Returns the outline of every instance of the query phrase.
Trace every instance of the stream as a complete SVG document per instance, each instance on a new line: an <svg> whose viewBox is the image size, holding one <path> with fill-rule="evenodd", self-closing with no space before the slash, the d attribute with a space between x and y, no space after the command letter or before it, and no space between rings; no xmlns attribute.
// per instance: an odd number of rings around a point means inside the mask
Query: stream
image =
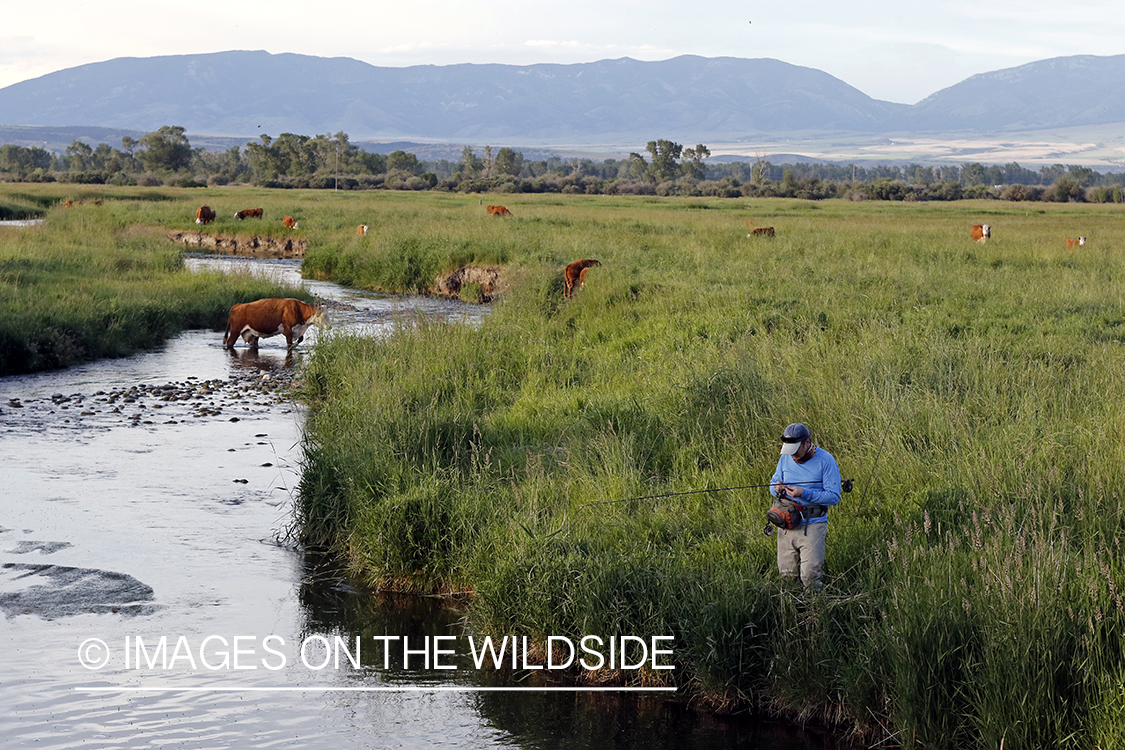
<svg viewBox="0 0 1125 750"><path fill-rule="evenodd" d="M312 328L294 354L286 353L283 336L262 340L259 351L223 349L218 331L186 331L157 351L36 375L0 379L0 645L0 746L7 748L430 748L744 748L820 750L839 747L829 738L792 727L696 712L659 693L530 690L486 676L461 652L444 657L450 669L439 668L438 642L462 642L461 614L440 598L372 596L287 540L293 496L300 477L303 408L283 397L284 387L317 341ZM372 294L300 279L299 262L190 257L189 266L268 274L306 288L329 302L333 325L374 335L423 315L478 322L487 309L454 301Z"/></svg>

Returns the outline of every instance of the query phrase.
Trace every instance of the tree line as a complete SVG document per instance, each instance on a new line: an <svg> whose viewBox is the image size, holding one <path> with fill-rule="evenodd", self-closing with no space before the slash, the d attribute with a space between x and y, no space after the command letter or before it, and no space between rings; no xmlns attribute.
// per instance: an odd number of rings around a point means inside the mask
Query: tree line
<svg viewBox="0 0 1125 750"><path fill-rule="evenodd" d="M866 167L817 163L775 164L760 158L752 162L703 163L712 153L703 143L690 148L663 138L647 142L644 152L633 152L623 159L551 158L533 161L511 147L475 149L465 145L459 160L426 160L401 149L385 155L361 149L343 132L312 136L284 133L218 152L191 146L182 126L164 126L137 139L123 136L120 148L74 140L61 155L36 146L0 145L0 181L196 187L242 183L281 188L433 190L464 192L622 194L740 197L848 198L854 200L952 200L974 198L1026 201L1121 202L1125 174L1099 173L1085 166L1057 164L1034 171L1013 163L1002 165L971 164L930 166L915 164Z"/></svg>

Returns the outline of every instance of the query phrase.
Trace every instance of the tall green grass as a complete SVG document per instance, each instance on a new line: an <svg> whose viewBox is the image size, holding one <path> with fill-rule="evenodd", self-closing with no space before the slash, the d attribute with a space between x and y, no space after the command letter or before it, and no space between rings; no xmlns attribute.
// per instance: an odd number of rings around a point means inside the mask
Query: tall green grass
<svg viewBox="0 0 1125 750"><path fill-rule="evenodd" d="M331 545L372 581L393 589L471 591L474 627L501 635L676 635L676 685L713 706L747 705L836 725L869 739L926 748L1109 747L1125 733L1121 604L1125 406L1116 396L1125 366L1121 279L1125 277L1125 235L1116 206L932 205L511 197L512 220L489 220L469 198L419 196L383 215L382 240L329 253L352 284L382 286L403 258L404 243L424 248L429 268L476 258L507 262L508 289L481 326L421 322L376 340L337 336L320 343L306 371L310 416L296 529L307 542ZM793 420L806 422L858 488L831 514L825 593L787 591L777 582L773 541L762 536L768 497L762 489L640 500L633 497L767 482L777 460L779 429ZM583 256L601 259L574 300L562 300L559 268ZM777 228L775 240L746 238L746 219ZM969 225L991 223L995 238L985 246L968 240ZM1065 236L1093 238L1081 254L1063 250Z"/></svg>

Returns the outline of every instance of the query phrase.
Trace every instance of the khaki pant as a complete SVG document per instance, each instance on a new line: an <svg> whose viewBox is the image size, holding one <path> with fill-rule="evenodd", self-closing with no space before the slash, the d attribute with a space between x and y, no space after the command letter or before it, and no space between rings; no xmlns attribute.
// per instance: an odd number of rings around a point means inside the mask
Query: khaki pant
<svg viewBox="0 0 1125 750"><path fill-rule="evenodd" d="M799 578L805 586L820 588L823 569L827 523L808 523L804 527L790 530L778 529L777 542L777 562L779 571L782 577L794 581Z"/></svg>

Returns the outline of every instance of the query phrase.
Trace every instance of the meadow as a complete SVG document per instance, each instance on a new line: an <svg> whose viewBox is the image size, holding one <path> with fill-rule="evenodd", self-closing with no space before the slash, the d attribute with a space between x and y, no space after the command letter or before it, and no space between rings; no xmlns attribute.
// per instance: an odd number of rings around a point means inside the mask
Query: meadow
<svg viewBox="0 0 1125 750"><path fill-rule="evenodd" d="M194 208L205 201L220 213L211 233L281 235L280 215L295 215L309 244L305 273L363 288L420 292L439 274L470 262L505 265L505 287L480 326L418 319L377 340L332 332L307 359L302 396L310 403L293 537L332 550L374 588L457 595L477 632L532 636L674 635L675 672L599 673L585 679L678 685L683 698L716 710L750 709L820 723L872 743L929 748L1119 747L1125 744L1125 671L1121 486L1125 477L1125 409L1117 395L1125 367L1125 219L1116 205L974 202L912 203L575 196L145 188L1 187L5 215L46 210L44 226L0 229L0 361L32 369L149 346L181 326L220 327L234 298L275 294L246 279L185 274L167 231L193 229ZM773 539L762 535L769 498L764 489L722 490L767 482L777 461L780 430L802 420L856 485L830 517L825 591L813 595L778 582ZM573 301L562 299L561 267L582 257L601 260ZM983 246L968 239L972 223L990 223L994 238ZM236 222L234 210L265 206L267 220ZM774 238L747 238L747 220L777 229ZM513 218L489 218L483 203L505 203ZM1081 234L1090 244L1068 252L1062 241ZM63 197L87 201L63 209Z"/></svg>
<svg viewBox="0 0 1125 750"><path fill-rule="evenodd" d="M1125 223L1118 206L969 203L929 204L486 195L512 209L513 219L488 218L474 196L379 195L370 235L310 245L309 271L359 286L410 290L433 271L470 261L506 264L506 289L481 327L418 320L379 340L336 335L320 343L306 370L306 398L312 403L295 531L305 543L329 545L374 587L461 594L475 629L499 635L674 635L677 671L594 677L680 686L682 695L716 709L748 708L826 724L867 741L928 748L1114 747L1125 743L1125 680L1121 488L1125 473L1125 410L1117 397L1124 367ZM763 488L635 500L629 498L765 483L776 465L782 427L803 421L856 485L829 520L826 589L818 595L783 588L776 577L774 540L763 535L768 497ZM586 256L602 260L574 300L562 299L561 266ZM983 246L968 239L972 223L990 223L994 238ZM747 238L747 220L776 228L777 238ZM1066 251L1064 238L1089 237L1079 251Z"/></svg>

